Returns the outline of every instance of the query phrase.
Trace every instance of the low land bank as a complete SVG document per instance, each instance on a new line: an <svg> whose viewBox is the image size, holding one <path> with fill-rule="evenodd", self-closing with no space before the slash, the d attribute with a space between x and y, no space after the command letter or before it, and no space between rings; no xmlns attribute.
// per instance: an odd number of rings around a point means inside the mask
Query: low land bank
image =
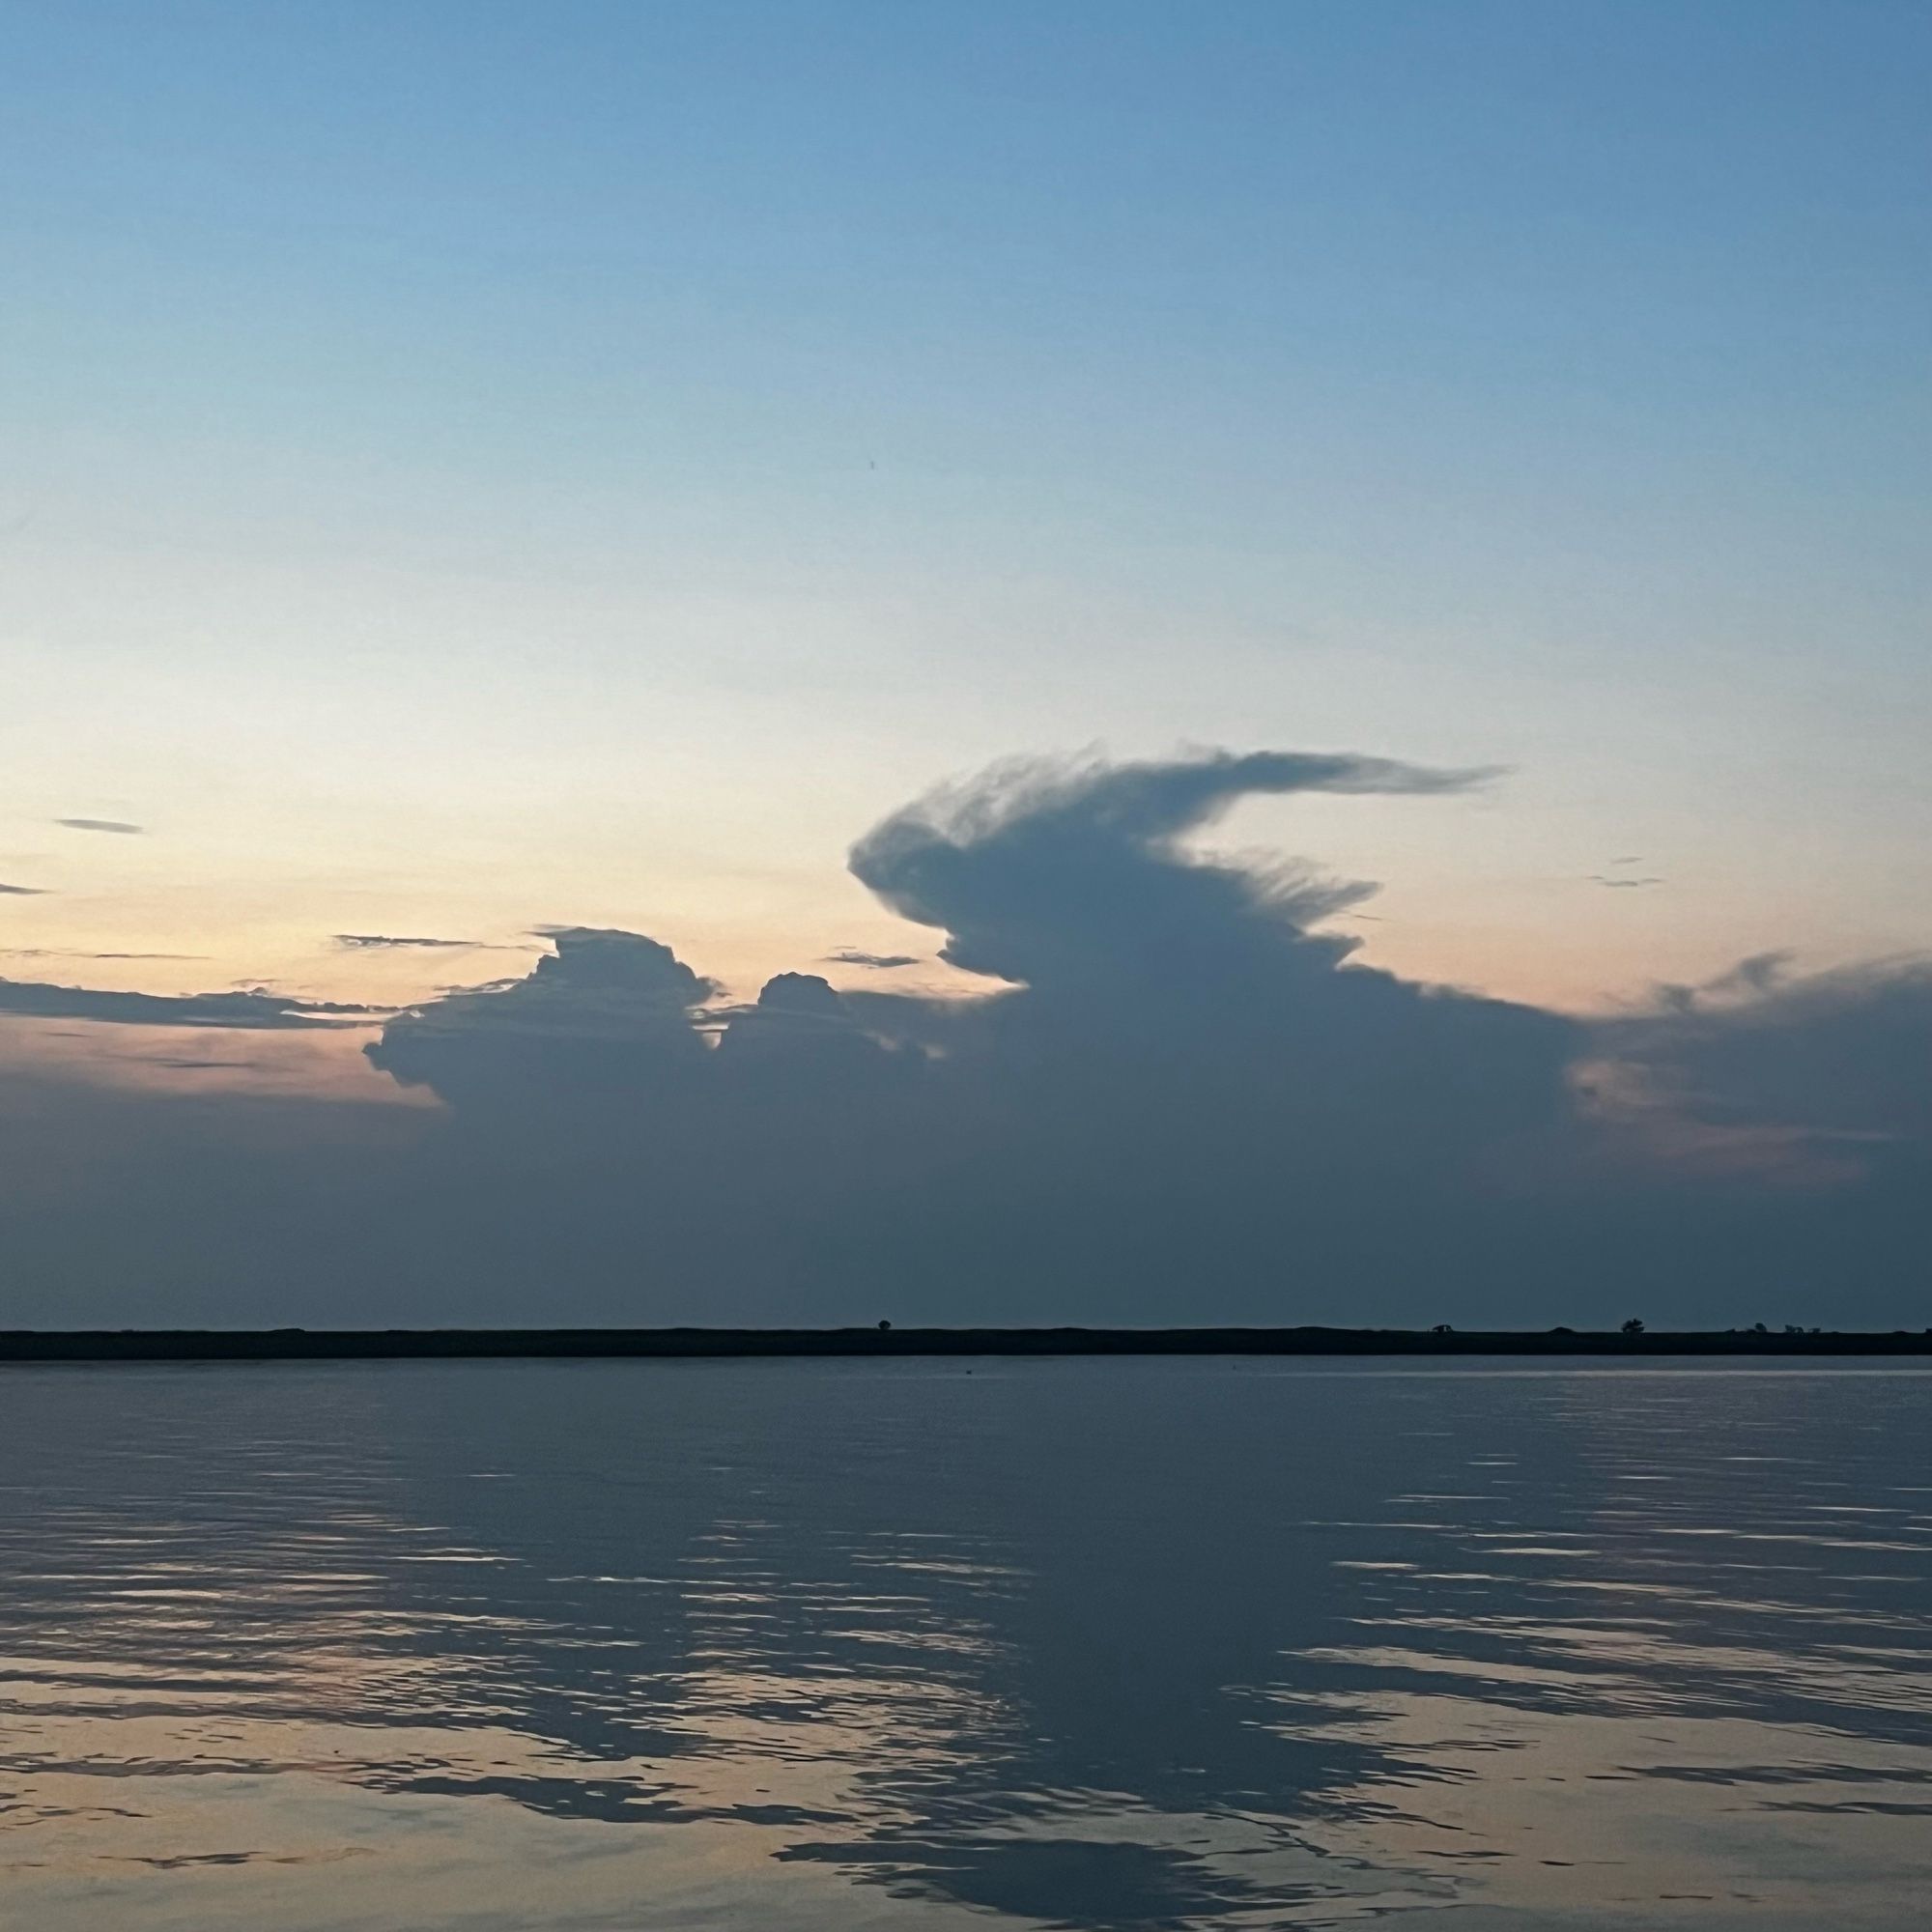
<svg viewBox="0 0 1932 1932"><path fill-rule="evenodd" d="M1089 1327L957 1328L874 1326L814 1329L666 1328L572 1328L0 1331L0 1363L507 1358L1173 1355L1599 1356L1932 1356L1932 1332L1760 1331L1413 1330L1287 1327L1093 1328Z"/></svg>

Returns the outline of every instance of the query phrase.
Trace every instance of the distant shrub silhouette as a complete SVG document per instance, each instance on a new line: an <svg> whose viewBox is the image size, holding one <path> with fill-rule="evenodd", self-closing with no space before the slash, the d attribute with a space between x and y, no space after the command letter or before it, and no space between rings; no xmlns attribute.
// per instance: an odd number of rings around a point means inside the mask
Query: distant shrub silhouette
<svg viewBox="0 0 1932 1932"><path fill-rule="evenodd" d="M1621 1325L1621 1332L1627 1336L1637 1336L1645 1332L1645 1323L1641 1319L1632 1318L1625 1321Z"/></svg>

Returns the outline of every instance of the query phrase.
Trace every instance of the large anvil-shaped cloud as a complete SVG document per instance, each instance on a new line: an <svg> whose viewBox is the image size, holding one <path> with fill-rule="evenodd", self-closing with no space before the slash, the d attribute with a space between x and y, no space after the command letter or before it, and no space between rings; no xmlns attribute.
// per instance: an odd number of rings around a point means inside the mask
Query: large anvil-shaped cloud
<svg viewBox="0 0 1932 1932"><path fill-rule="evenodd" d="M1439 770L1356 754L1206 752L1174 760L1113 764L1099 758L1010 760L964 782L940 787L893 814L857 842L850 855L851 871L900 916L950 933L943 957L963 969L1024 981L1077 955L1129 970L1169 938L1179 941L1202 921L1219 926L1264 900L1275 919L1304 925L1351 902L1372 889L1322 882L1297 869L1264 875L1184 864L1179 839L1210 823L1244 796L1302 792L1433 794L1464 790L1496 776L1492 769Z"/></svg>
<svg viewBox="0 0 1932 1932"><path fill-rule="evenodd" d="M376 1065L441 1094L475 1156L567 1173L574 1238L605 1220L613 1253L640 1243L708 1276L761 1283L838 1274L881 1284L920 1269L939 1286L998 1279L1013 1314L1076 1281L1145 1312L1180 1280L1263 1286L1288 1264L1332 1273L1345 1252L1379 1238L1394 1199L1438 1234L1466 1219L1495 1148L1567 1119L1566 1068L1578 1030L1560 1015L1414 984L1350 962L1352 941L1310 927L1371 889L1325 881L1306 867L1214 864L1184 849L1185 837L1252 791L1451 792L1487 777L1351 756L1270 753L1113 766L1097 759L1007 764L895 813L854 847L852 870L894 910L945 930L947 960L1008 982L975 999L837 991L814 975L779 975L753 1006L721 1007L707 982L663 947L636 935L558 931L555 953L526 979L440 1000L392 1021L368 1053ZM625 1187L592 1199L583 1177L622 1170Z"/></svg>

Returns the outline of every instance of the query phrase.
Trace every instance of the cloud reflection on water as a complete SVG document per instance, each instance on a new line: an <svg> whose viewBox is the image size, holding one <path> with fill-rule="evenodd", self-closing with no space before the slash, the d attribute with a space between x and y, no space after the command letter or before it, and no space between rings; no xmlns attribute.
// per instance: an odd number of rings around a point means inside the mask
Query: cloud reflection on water
<svg viewBox="0 0 1932 1932"><path fill-rule="evenodd" d="M6 1712L0 1865L37 1927L89 1926L138 1887L143 1926L494 1927L961 1925L970 1916L1091 1932L1323 1924L1455 1907L1463 1926L1648 1927L1750 1911L1759 1922L1905 1927L1932 1869L1922 1819L1932 1811L1932 1472L1926 1465L1932 1377L1912 1373L1577 1370L1542 1374L1161 1362L452 1365L13 1373L0 1430L11 1494L0 1549L0 1705Z"/></svg>

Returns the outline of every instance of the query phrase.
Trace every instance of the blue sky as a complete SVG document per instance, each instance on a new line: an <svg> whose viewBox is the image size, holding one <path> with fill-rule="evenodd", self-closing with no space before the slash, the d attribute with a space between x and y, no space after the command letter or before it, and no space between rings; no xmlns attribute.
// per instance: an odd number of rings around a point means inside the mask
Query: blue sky
<svg viewBox="0 0 1932 1932"><path fill-rule="evenodd" d="M839 1319L1616 1321L1639 1280L1658 1321L1921 1321L1932 1041L1932 652L1926 648L1931 9L1885 4L169 4L67 0L0 9L0 1231L13 1321Z"/></svg>
<svg viewBox="0 0 1932 1932"><path fill-rule="evenodd" d="M231 977L350 991L377 968L327 950L334 928L454 929L506 941L546 918L666 929L747 986L805 951L906 940L841 872L847 840L930 780L1017 750L1299 745L1517 767L1500 792L1450 808L1311 800L1245 808L1229 832L1386 882L1370 952L1406 970L1577 1006L1781 945L1824 960L1905 950L1928 938L1922 750L1932 719L1924 570L1928 11L1901 5L21 5L0 19L8 89L0 635L18 679L0 785L0 875L43 886L7 910L21 945L199 952ZM79 811L148 823L145 843L49 839L44 821ZM1663 884L1609 893L1590 877L1629 852ZM116 983L187 987L191 965L120 963Z"/></svg>

